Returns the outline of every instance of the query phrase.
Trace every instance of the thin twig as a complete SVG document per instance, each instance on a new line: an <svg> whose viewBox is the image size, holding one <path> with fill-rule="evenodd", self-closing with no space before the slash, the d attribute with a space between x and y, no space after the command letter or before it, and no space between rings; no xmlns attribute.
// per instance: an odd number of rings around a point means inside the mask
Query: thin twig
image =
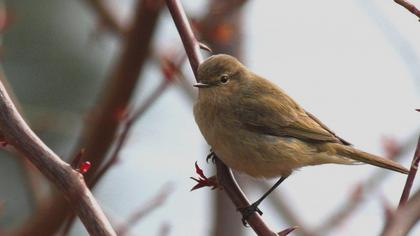
<svg viewBox="0 0 420 236"><path fill-rule="evenodd" d="M393 215L391 220L385 226L383 231L381 235L384 236L406 236L413 227L420 219L420 190L418 190L406 204L397 210L397 212Z"/></svg>
<svg viewBox="0 0 420 236"><path fill-rule="evenodd" d="M0 129L6 141L35 165L65 196L69 204L72 205L83 223L90 234L97 235L116 235L100 207L87 187L82 176L63 161L39 139L33 131L29 127L20 115L16 109L5 89L2 83L0 83Z"/></svg>
<svg viewBox="0 0 420 236"><path fill-rule="evenodd" d="M125 28L119 23L117 19L105 5L103 0L85 0L88 4L97 14L100 19L100 23L104 25L106 29L110 31L115 33L120 36L125 36L126 32Z"/></svg>
<svg viewBox="0 0 420 236"><path fill-rule="evenodd" d="M416 8L416 6L405 0L395 0L393 1L405 8L413 14L420 18L420 10Z"/></svg>
<svg viewBox="0 0 420 236"><path fill-rule="evenodd" d="M96 184L110 168L113 165L117 162L119 153L124 145L130 132L132 126L139 118L143 114L150 108L159 97L164 93L171 83L171 81L164 79L160 84L155 90L133 114L130 118L129 117L123 125L122 131L118 138L116 142L116 146L112 152L111 156L107 162L97 171L97 173L89 184L92 189Z"/></svg>
<svg viewBox="0 0 420 236"><path fill-rule="evenodd" d="M337 210L330 214L330 216L321 224L312 231L314 235L326 235L355 212L367 198L368 195L373 192L377 189L381 182L385 180L387 175L391 174L393 172L378 169L368 178L362 183L357 186L356 189L361 189L362 195L356 202L351 198L343 204L337 208ZM393 160L397 160L402 157L410 150L413 145L414 136L410 136L407 140L403 142L400 146L398 151L393 153L396 156L388 156L388 158Z"/></svg>
<svg viewBox="0 0 420 236"><path fill-rule="evenodd" d="M117 235L121 236L126 235L129 231L137 222L163 204L167 199L172 191L172 186L168 184L167 184L162 187L162 188L156 196L155 196L145 204L143 204L140 208L135 211L125 220L124 224L122 224L116 229Z"/></svg>
<svg viewBox="0 0 420 236"><path fill-rule="evenodd" d="M400 200L398 208L400 208L405 205L408 200L410 193L418 168L420 160L420 137L419 137L415 153L412 162L409 173L407 177L406 181Z"/></svg>

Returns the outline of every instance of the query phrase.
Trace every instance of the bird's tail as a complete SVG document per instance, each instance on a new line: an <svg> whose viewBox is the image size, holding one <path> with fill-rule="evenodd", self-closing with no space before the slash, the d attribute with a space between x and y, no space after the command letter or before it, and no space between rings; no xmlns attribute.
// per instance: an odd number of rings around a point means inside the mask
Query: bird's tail
<svg viewBox="0 0 420 236"><path fill-rule="evenodd" d="M407 169L401 165L391 160L379 157L356 149L350 146L346 146L341 144L334 144L336 150L338 155L357 161L369 164L383 168L399 172L404 174L408 174L408 169Z"/></svg>

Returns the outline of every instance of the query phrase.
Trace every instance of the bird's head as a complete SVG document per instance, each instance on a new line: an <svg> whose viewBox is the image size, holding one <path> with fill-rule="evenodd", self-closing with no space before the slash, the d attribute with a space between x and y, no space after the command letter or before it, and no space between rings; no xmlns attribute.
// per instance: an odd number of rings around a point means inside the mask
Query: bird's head
<svg viewBox="0 0 420 236"><path fill-rule="evenodd" d="M200 94L206 94L214 96L226 96L234 93L239 89L246 78L245 73L247 72L247 68L240 63L237 59L231 56L223 54L219 54L210 57L201 64L198 68L198 82L194 86L200 88Z"/></svg>

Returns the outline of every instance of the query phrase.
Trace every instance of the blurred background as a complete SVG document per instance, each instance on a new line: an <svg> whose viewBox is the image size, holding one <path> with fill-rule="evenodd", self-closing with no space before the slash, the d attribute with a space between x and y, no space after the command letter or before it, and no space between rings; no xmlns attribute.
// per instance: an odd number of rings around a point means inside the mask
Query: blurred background
<svg viewBox="0 0 420 236"><path fill-rule="evenodd" d="M113 157L118 157L93 188L94 194L120 235L253 235L252 229L242 227L239 214L222 191L205 188L190 192L195 183L189 176L196 176L194 165L196 161L208 176L214 175L214 165L204 162L209 150L193 119L192 106L196 92L191 86L193 78L189 64L182 60L183 51L179 36L165 5L159 1L139 0L19 1L1 1L0 10L2 72L20 110L32 128L60 157L70 162L81 148L87 148L84 158L93 164L86 178L90 178ZM183 4L196 29L197 37L218 53L233 54L255 72L275 82L307 110L314 114L339 135L365 151L393 158L408 167L411 162L420 128L419 114L414 111L420 105L420 26L416 17L392 1L370 0L341 0L306 1L184 0ZM301 226L291 235L379 235L392 209L397 206L406 177L366 165L350 166L324 165L304 168L289 178L263 204L264 218L273 228L279 230L295 225ZM69 213L56 192L38 172L20 156L1 150L0 165L0 227L3 234L42 235L56 234L87 235L79 220L70 225ZM236 173L240 183L251 200L256 200L275 180L258 180ZM132 121L126 140L121 138L127 123ZM420 235L420 229L417 225L409 235ZM116 144L123 140L121 151ZM136 111L140 115L129 120ZM412 191L418 189L418 180Z"/></svg>

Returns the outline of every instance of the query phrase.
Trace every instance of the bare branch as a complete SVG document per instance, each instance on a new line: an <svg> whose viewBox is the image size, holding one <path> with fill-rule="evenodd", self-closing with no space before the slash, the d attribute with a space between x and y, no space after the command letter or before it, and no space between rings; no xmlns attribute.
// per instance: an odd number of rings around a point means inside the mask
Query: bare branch
<svg viewBox="0 0 420 236"><path fill-rule="evenodd" d="M417 9L416 6L405 0L395 0L393 1L405 8L413 14L420 18L420 10Z"/></svg>
<svg viewBox="0 0 420 236"><path fill-rule="evenodd" d="M172 186L168 184L167 184L162 187L162 188L156 196L155 196L140 208L131 214L126 221L122 225L118 227L116 231L118 236L122 236L127 234L130 228L134 226L137 222L150 213L163 204L167 199L169 195L172 191Z"/></svg>
<svg viewBox="0 0 420 236"><path fill-rule="evenodd" d="M381 235L384 236L403 236L408 235L408 233L412 228L420 219L420 191L417 191L409 201L405 205L398 209L396 213L393 216L389 223L385 225L384 229Z"/></svg>
<svg viewBox="0 0 420 236"><path fill-rule="evenodd" d="M404 187L403 192L401 196L399 204L399 208L400 208L405 205L408 200L411 189L416 175L420 160L420 137L419 137L415 153L413 159L408 176L407 177L406 182Z"/></svg>
<svg viewBox="0 0 420 236"><path fill-rule="evenodd" d="M20 115L16 109L5 89L2 83L0 83L0 129L6 141L27 158L64 194L66 199L74 208L83 223L90 234L97 235L116 235L107 219L91 193L85 183L82 176L63 161L39 139L33 131L29 127Z"/></svg>
<svg viewBox="0 0 420 236"><path fill-rule="evenodd" d="M181 38L186 52L190 62L192 70L197 80L197 71L199 64L203 61L202 56L200 52L200 43L196 39L194 35L185 13L181 4L178 0L166 0L168 7Z"/></svg>
<svg viewBox="0 0 420 236"><path fill-rule="evenodd" d="M105 157L113 143L116 133L121 122L120 116L125 110L135 89L138 80L144 64L148 56L151 43L161 10L163 2L142 1L138 1L131 26L123 40L122 51L119 59L109 79L95 108L87 119L84 131L81 136L79 144L75 149L74 156L84 147L86 151L85 154L86 160L91 162L92 166L89 172L85 174L86 181L89 183L101 165L105 161ZM60 194L53 194L50 198L46 199L45 204L39 208L20 231L24 235L34 235L34 232L40 232L40 235L52 234L58 231L64 221L68 216L71 211Z"/></svg>
<svg viewBox="0 0 420 236"><path fill-rule="evenodd" d="M95 11L100 19L100 23L104 25L106 29L117 34L121 36L125 36L126 32L123 26L118 22L116 18L109 10L105 5L103 0L86 0L87 4Z"/></svg>

